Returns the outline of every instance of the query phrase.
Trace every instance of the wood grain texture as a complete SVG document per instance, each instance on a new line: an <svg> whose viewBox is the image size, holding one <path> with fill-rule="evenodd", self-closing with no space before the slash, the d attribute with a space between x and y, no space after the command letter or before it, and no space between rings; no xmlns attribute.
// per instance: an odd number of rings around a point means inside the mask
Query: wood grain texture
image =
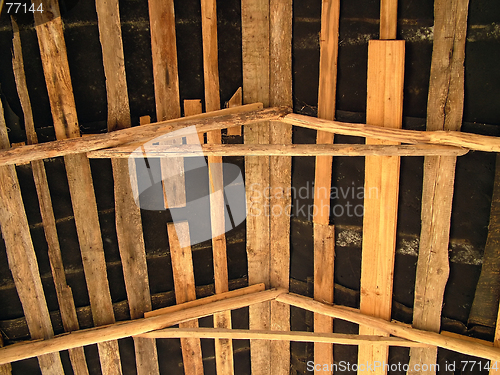
<svg viewBox="0 0 500 375"><path fill-rule="evenodd" d="M190 243L189 234L189 227L187 222L181 222L177 223L168 223L167 226L170 248L170 252L173 274L175 294L177 304L181 304L196 299L196 292L193 265L191 247L189 246L181 247L181 244ZM186 375L203 375L203 364L200 339L195 339L185 338L181 340L184 369ZM192 320L179 324L179 328L194 328L198 327L198 320Z"/></svg>
<svg viewBox="0 0 500 375"><path fill-rule="evenodd" d="M66 281L64 266L61 253L48 183L44 164L42 160L38 160L31 163L32 170L39 203L43 226L48 249L48 254L63 326L66 332L78 330L79 326L72 292ZM12 23L14 33L13 42L13 68L18 94L23 111L28 144L36 144L38 141L34 125L31 103L27 88L19 29L13 18ZM84 375L89 374L83 348L75 348L68 351L74 373Z"/></svg>
<svg viewBox="0 0 500 375"><path fill-rule="evenodd" d="M83 153L64 156L66 170L83 264L92 311L94 325L103 325L115 323L106 270L106 266L96 203L89 161ZM53 0L43 0L44 12L35 14L36 28L45 78L54 124L57 139L63 139L81 136L80 135L67 57L62 25L57 2ZM102 370L106 374L118 374L122 372L117 342L111 342L98 345Z"/></svg>
<svg viewBox="0 0 500 375"><path fill-rule="evenodd" d="M396 39L397 35L397 22L398 0L381 0L380 21L380 40L389 40Z"/></svg>
<svg viewBox="0 0 500 375"><path fill-rule="evenodd" d="M202 113L202 104L200 99L195 99L191 100L184 100L184 116L190 116L200 114ZM200 144L203 145L204 143L204 134L202 133L198 133L199 139Z"/></svg>
<svg viewBox="0 0 500 375"><path fill-rule="evenodd" d="M493 343L495 348L500 348L500 305L499 307L498 316L496 324L494 339ZM496 363L492 361L491 363L490 361L490 366L496 367L496 369L492 369L490 368L489 374L492 375L497 375L500 373L500 369L498 367L498 363Z"/></svg>
<svg viewBox="0 0 500 375"><path fill-rule="evenodd" d="M53 337L53 331L42 285L36 256L32 241L15 166L5 166L0 168L0 224L9 266L24 313L32 339L48 339ZM45 375L59 374L63 375L64 373L59 353L52 353L39 356L38 360L41 372ZM0 148L6 148L10 147L2 104L0 102Z"/></svg>
<svg viewBox="0 0 500 375"><path fill-rule="evenodd" d="M439 333L441 322L441 315L444 293L449 273L448 247L455 174L456 157L437 156L424 158L424 176L422 196L422 225L417 266L413 320L414 327ZM443 1L439 0L434 3L435 10L434 39L427 112L427 130L459 131L462 123L464 96L464 67L468 6L468 0ZM411 349L410 354L410 368L416 364L435 363L437 359L437 349ZM428 375L435 374L435 371L428 371Z"/></svg>
<svg viewBox="0 0 500 375"><path fill-rule="evenodd" d="M284 293L277 296L275 300L297 307L336 318L349 321L363 326L367 326L376 331L383 331L388 334L409 340L433 346L436 346L461 353L488 359L500 360L500 349L478 343L447 336L432 332L416 329L400 323L391 322L384 319L362 314L359 310L343 306L333 306L321 303L310 298L295 294L289 293Z"/></svg>
<svg viewBox="0 0 500 375"><path fill-rule="evenodd" d="M234 297L210 303L189 308L184 310L149 318L119 322L106 326L76 331L70 335L64 334L51 339L30 341L13 345L0 349L0 365L20 360L82 346L90 345L137 335L171 326L191 320L211 315L215 313L227 310L233 310L275 299L279 295L286 292L286 290L269 289L269 290Z"/></svg>
<svg viewBox="0 0 500 375"><path fill-rule="evenodd" d="M242 87L239 87L237 91L235 93L226 104L226 108L232 108L243 105L243 98ZM227 135L230 136L242 136L241 127L233 127L227 129Z"/></svg>
<svg viewBox="0 0 500 375"><path fill-rule="evenodd" d="M6 364L0 365L0 375L11 375L12 373L12 367L10 363ZM0 338L0 348L4 346L3 342L3 338ZM3 112L3 109L2 110Z"/></svg>
<svg viewBox="0 0 500 375"><path fill-rule="evenodd" d="M360 311L365 314L390 321L391 315L396 233L399 187L400 158L396 156L385 157L381 156L366 156L365 161L365 182L364 187L365 195L364 206L361 272ZM367 122L372 124L390 128L402 128L403 88L405 48L405 41L373 41L369 41L368 63L367 104ZM358 363L388 362L389 347L382 345L359 345ZM361 326L358 332L362 335L369 334L384 335L385 333ZM370 372L383 375L387 372L385 367L380 367ZM367 139L366 144L381 144L379 140ZM376 191L376 196L371 195L372 191Z"/></svg>
<svg viewBox="0 0 500 375"><path fill-rule="evenodd" d="M270 185L271 189L270 208L270 283L271 287L289 288L290 270L290 239L291 179L292 159L288 156L270 156ZM292 0L271 0L269 13L270 43L269 51L270 67L269 73L270 79L269 97L271 106L293 106L292 87L292 23L293 13ZM288 375L290 371L290 341L285 340L270 342L270 348L271 366L270 373L278 375ZM290 306L272 301L271 306L271 320L270 327L272 331L290 331ZM270 123L270 144L292 144L292 126L284 127Z"/></svg>

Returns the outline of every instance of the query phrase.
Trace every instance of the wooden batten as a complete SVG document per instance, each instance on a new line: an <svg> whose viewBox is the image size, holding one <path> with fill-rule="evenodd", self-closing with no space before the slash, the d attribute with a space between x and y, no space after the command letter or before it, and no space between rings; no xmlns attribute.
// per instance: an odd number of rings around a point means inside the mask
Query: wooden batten
<svg viewBox="0 0 500 375"><path fill-rule="evenodd" d="M231 108L241 106L243 103L243 98L242 87L239 87L237 91L235 93L226 104L226 108ZM227 129L227 135L230 136L236 136L234 135L240 136L242 135L241 128L242 127L232 127Z"/></svg>

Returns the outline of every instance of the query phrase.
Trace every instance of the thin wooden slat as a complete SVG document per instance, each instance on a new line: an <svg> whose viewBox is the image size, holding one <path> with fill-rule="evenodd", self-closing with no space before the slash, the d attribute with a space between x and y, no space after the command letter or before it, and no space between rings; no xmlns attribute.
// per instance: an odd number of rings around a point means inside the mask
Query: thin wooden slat
<svg viewBox="0 0 500 375"><path fill-rule="evenodd" d="M5 166L0 168L0 224L10 270L12 274L18 295L21 302L32 339L48 339L53 337L53 331L40 276L38 265L31 237L15 166ZM63 375L64 373L60 357L58 353L39 355L38 360L43 375L59 374ZM10 147L2 104L0 102L0 148L6 148Z"/></svg>
<svg viewBox="0 0 500 375"><path fill-rule="evenodd" d="M226 108L232 108L243 105L243 96L242 89L240 86L237 91L235 93L230 99L227 103ZM227 135L230 136L242 136L241 127L233 127L227 129Z"/></svg>
<svg viewBox="0 0 500 375"><path fill-rule="evenodd" d="M415 295L413 315L413 326L420 329L439 332L441 323L441 315L444 293L449 273L448 249L455 174L456 157L437 156L424 158L424 177L422 195L422 223L416 277ZM427 115L427 130L460 130L463 114L464 92L464 67L468 6L469 0L439 1L434 3L435 9L434 42L431 68ZM418 364L437 362L437 349L419 349L410 351L410 368ZM429 374L434 374L435 370L430 369ZM416 372L410 371L410 375Z"/></svg>
<svg viewBox="0 0 500 375"><path fill-rule="evenodd" d="M196 292L192 256L190 246L181 247L181 244L189 243L189 227L187 222L181 222L173 224L168 222L167 226L170 248L170 252L173 274L175 294L177 304L181 304L196 299ZM181 339L181 342L185 375L203 375L203 365L200 339ZM179 324L179 328L194 328L198 327L198 320L191 320L183 323Z"/></svg>
<svg viewBox="0 0 500 375"><path fill-rule="evenodd" d="M73 154L64 157L75 221L92 312L94 325L102 325L111 324L115 321L107 277L104 253L89 161L84 154ZM62 24L58 4L53 0L43 0L44 12L35 14L36 28L45 78L54 124L57 140L80 136L79 128L72 88ZM118 344L117 340L98 344L102 370L104 374L122 374Z"/></svg>
<svg viewBox="0 0 500 375"><path fill-rule="evenodd" d="M270 9L270 4L268 0L242 0L241 6L242 28L243 103L262 102L266 108L270 102L270 59L270 25L269 21ZM270 164L269 157L262 157L247 156L245 160L245 184L247 201L246 238L246 246L248 261L248 276L249 284L262 282L270 286L270 221L265 211L270 202L263 194L255 195L252 190L257 190L263 193L264 189L270 186ZM268 374L271 367L270 348L270 341L258 340L251 340L251 370L253 375L259 375ZM270 303L249 307L249 328L257 330L270 330ZM270 131L268 122L244 127L244 144L270 144Z"/></svg>
<svg viewBox="0 0 500 375"><path fill-rule="evenodd" d="M184 100L184 116L190 116L200 114L202 113L202 104L200 99L196 99L192 100ZM204 143L204 134L202 133L198 133L199 139L200 144L203 145Z"/></svg>
<svg viewBox="0 0 500 375"><path fill-rule="evenodd" d="M397 20L398 0L381 0L380 23L380 40L391 40L396 39L397 33Z"/></svg>
<svg viewBox="0 0 500 375"><path fill-rule="evenodd" d="M270 179L271 197L269 201L271 209L269 213L270 221L270 286L289 289L290 251L291 170L292 166L292 158L288 156L270 156ZM271 0L269 13L270 43L269 49L270 71L269 78L270 106L293 106L292 87L292 21L293 13L292 0ZM288 375L290 371L290 342L286 340L270 342L270 352L271 364L270 373L278 375ZM273 301L271 305L271 316L270 328L274 331L290 331L290 306ZM292 126L283 127L278 125L270 124L270 144L292 144Z"/></svg>
<svg viewBox="0 0 500 375"><path fill-rule="evenodd" d="M468 149L489 152L500 152L500 141L499 137L488 136L454 131L420 131L397 129L389 129L377 126L325 120L307 116L295 114L289 114L279 118L279 120L285 123L312 129L339 134L372 138L394 142L401 142L411 144L422 143L446 145L468 148Z"/></svg>
<svg viewBox="0 0 500 375"><path fill-rule="evenodd" d="M329 333L272 331L237 330L204 328L184 329L169 328L150 332L140 335L141 337L158 338L177 338L181 337L200 338L226 338L247 340L250 339L260 339L276 341L312 342L347 345L354 345L366 343L373 343L404 347L427 347L428 345L414 342L400 338L375 336L371 335L363 336L352 334L335 334ZM315 362L321 364L323 362Z"/></svg>
<svg viewBox="0 0 500 375"><path fill-rule="evenodd" d="M63 326L66 332L78 330L79 326L73 296L71 289L67 284L58 237L49 188L44 164L42 160L38 160L31 163L40 209L45 236L47 243L49 260L51 268ZM13 33L13 68L19 97L23 111L28 144L34 144L38 143L37 135L35 130L31 104L27 88L19 29L17 23L12 18ZM84 375L89 374L83 348L75 348L68 351L74 373Z"/></svg>
<svg viewBox="0 0 500 375"><path fill-rule="evenodd" d="M498 314L495 331L494 340L493 344L495 348L500 348L500 305L499 307ZM499 375L500 373L499 363L495 363L496 362L490 362L490 369L489 374L492 375ZM495 368L491 369L491 367L496 367L496 370Z"/></svg>
<svg viewBox="0 0 500 375"><path fill-rule="evenodd" d="M409 340L433 346L440 347L468 355L495 360L496 361L500 360L500 349L478 343L447 336L432 332L409 327L405 325L388 321L387 320L363 314L359 310L342 306L333 306L321 303L310 298L290 293L284 293L277 296L276 300L293 306L347 321L372 328L373 330L386 332L388 334Z"/></svg>
<svg viewBox="0 0 500 375"><path fill-rule="evenodd" d="M287 292L284 290L273 289L230 298L189 308L184 310L148 318L115 323L107 326L75 331L71 335L65 334L50 339L30 341L13 345L0 349L0 365L29 358L82 346L92 345L101 342L135 336L151 331L161 329L191 320L208 316L221 311L238 309L266 301L274 300L278 295Z"/></svg>
<svg viewBox="0 0 500 375"><path fill-rule="evenodd" d="M469 151L459 147L421 144L413 145L391 145L339 144L332 145L290 144L219 144L206 144L201 146L186 145L159 145L148 148L148 155L152 157L175 156L189 157L204 156L289 156L315 156L320 155L343 156L423 156L434 155L463 156ZM116 158L143 157L133 153L138 146L132 145L93 151L86 154L90 158Z"/></svg>
<svg viewBox="0 0 500 375"><path fill-rule="evenodd" d="M391 315L394 265L399 185L399 176L400 158L396 156L385 157L377 156L365 157L365 180L364 191L369 192L376 188L377 195L365 195L364 206L361 276L360 309L362 313L390 321ZM367 122L372 124L390 128L401 128L402 123L405 41L379 41L373 40L369 42L368 63L368 75ZM377 361L387 363L389 346L379 345L360 345L358 352L358 363L373 363ZM359 331L361 335L371 334L381 335L385 333L361 326ZM372 373L383 374L387 372L387 368L376 368ZM367 139L366 144L381 144L379 140Z"/></svg>

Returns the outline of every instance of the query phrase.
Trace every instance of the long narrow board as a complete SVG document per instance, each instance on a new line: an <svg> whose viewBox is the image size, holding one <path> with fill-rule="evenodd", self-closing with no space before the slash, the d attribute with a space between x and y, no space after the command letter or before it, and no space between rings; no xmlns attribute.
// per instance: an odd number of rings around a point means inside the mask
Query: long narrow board
<svg viewBox="0 0 500 375"><path fill-rule="evenodd" d="M0 365L0 375L11 375L12 373L12 367L10 363L6 364ZM0 348L4 346L3 343L3 338L0 338Z"/></svg>
<svg viewBox="0 0 500 375"><path fill-rule="evenodd" d="M190 246L181 247L181 243L189 243L189 227L187 222L179 222L174 224L168 222L167 226L170 248L170 252L173 274L174 285L176 300L177 304L188 302L196 299L196 293L192 255ZM200 339L192 338L183 338L181 341L184 369L185 375L203 375L203 365ZM178 324L180 328L198 328L198 323L197 319Z"/></svg>
<svg viewBox="0 0 500 375"><path fill-rule="evenodd" d="M270 287L289 289L290 269L290 234L291 180L292 158L284 156L270 156L270 182L271 192L270 205L271 209L269 213L270 221ZM292 86L292 19L293 15L292 0L270 0L270 105L293 107ZM270 373L277 375L288 375L290 371L290 341L283 340L270 342L271 369ZM270 326L272 331L290 331L290 306L279 302L271 301L271 319ZM270 144L292 144L292 125L270 124Z"/></svg>
<svg viewBox="0 0 500 375"><path fill-rule="evenodd" d="M30 333L32 339L47 339L53 337L53 330L38 267L37 259L32 241L15 166L2 166L0 170L0 224L7 255L9 265L23 309ZM64 373L59 353L45 354L37 358L43 375L63 375ZM4 149L10 147L4 115L3 107L0 101L0 148Z"/></svg>
<svg viewBox="0 0 500 375"><path fill-rule="evenodd" d="M270 186L270 158L265 156L246 156L245 161L245 184L247 204L246 233L246 246L248 261L248 285L264 282L267 288L270 284L270 220L265 208L269 206L269 199L263 194L266 188ZM270 92L269 79L270 64L269 60L270 38L270 30L269 19L270 5L268 0L241 0L242 30L243 96L243 103L262 102L266 108L269 104L269 96ZM267 375L271 367L270 342L263 340L250 340L251 356L251 367L252 375ZM257 330L270 330L270 302L257 305L249 306L249 328ZM244 144L268 144L270 140L270 134L269 123L261 123L244 127Z"/></svg>
<svg viewBox="0 0 500 375"><path fill-rule="evenodd" d="M240 106L243 104L243 98L242 87L239 87L237 91L235 93L226 104L226 108L231 108L235 107ZM242 136L241 127L233 127L227 129L227 135L230 136Z"/></svg>
<svg viewBox="0 0 500 375"><path fill-rule="evenodd" d="M210 193L210 208L215 289L215 293L223 293L229 291L228 280L227 255L225 229L225 212L222 156L208 156L208 166ZM205 102L206 113L220 109L218 51L216 0L201 0L202 29ZM232 339L215 339L215 354L217 374L221 375L234 374ZM214 314L214 328L231 328L231 311ZM207 144L222 144L221 130L207 132Z"/></svg>
<svg viewBox="0 0 500 375"><path fill-rule="evenodd" d="M422 225L417 266L413 320L413 327L435 332L440 332L442 306L445 289L449 274L448 248L455 174L456 156L438 156L424 158L424 176L422 196ZM469 0L455 0L451 1L437 0L434 5L435 9L434 39L427 112L427 130L448 130L459 131L461 127L464 101L464 83L465 75L464 68L468 7ZM437 363L437 349L411 349L410 354L410 368L423 363ZM428 374L435 374L431 369Z"/></svg>
<svg viewBox="0 0 500 375"><path fill-rule="evenodd" d="M314 298L326 303L334 303L334 261L335 243L330 238L334 232L334 227L329 227L330 207L330 198L333 158L329 156L316 157L315 166L315 180L314 205L316 212L313 219L314 234ZM339 20L340 16L340 0L323 0L322 5L320 51L320 69L318 93L318 118L330 120L335 120L337 76L338 50ZM314 344L314 358L317 363L333 363L333 346L328 344ZM314 314L314 328L315 332L333 333L333 321L330 317ZM318 130L316 144L333 144L335 134Z"/></svg>
<svg viewBox="0 0 500 375"><path fill-rule="evenodd" d="M106 269L106 265L97 209L89 161L84 153L64 156L75 221L92 312L93 320L96 326L111 324L115 322ZM36 28L45 78L54 124L55 133L58 140L80 136L76 107L74 99L61 19L58 5L55 0L45 0L44 5L44 12L35 14ZM117 340L98 344L102 374L122 374L118 343Z"/></svg>
<svg viewBox="0 0 500 375"><path fill-rule="evenodd" d="M391 319L392 296L399 186L400 157L365 156L365 190L361 274L360 309L362 313L387 320ZM405 41L383 41L373 40L369 42L368 60L367 107L367 123L390 128L402 128L403 89L405 46ZM389 346L377 345L360 345L358 353L358 363L373 363L377 361L387 363ZM373 334L385 336L386 333L366 327L360 326L359 335ZM366 144L379 144L387 142L367 138ZM378 367L372 373L383 374L387 373L385 367Z"/></svg>
<svg viewBox="0 0 500 375"><path fill-rule="evenodd" d="M31 163L40 209L45 236L47 243L49 259L63 326L66 332L77 331L79 327L73 295L71 289L67 284L58 237L52 203L44 163L41 159ZM12 18L13 33L13 66L18 94L23 111L28 144L36 144L38 141L35 129L32 109L27 87L19 28L16 22ZM88 370L83 347L68 350L74 374L88 375Z"/></svg>
<svg viewBox="0 0 500 375"><path fill-rule="evenodd" d="M193 99L189 100L184 100L184 116L190 116L200 114L202 113L202 104L200 99ZM202 133L198 133L199 141L200 144L204 144L204 134Z"/></svg>

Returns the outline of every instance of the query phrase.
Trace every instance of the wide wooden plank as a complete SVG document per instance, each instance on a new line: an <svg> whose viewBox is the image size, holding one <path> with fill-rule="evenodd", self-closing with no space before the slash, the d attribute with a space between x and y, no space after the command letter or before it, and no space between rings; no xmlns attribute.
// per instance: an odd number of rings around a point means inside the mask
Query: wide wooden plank
<svg viewBox="0 0 500 375"><path fill-rule="evenodd" d="M242 87L239 87L237 91L235 93L226 104L226 108L232 108L243 105L243 98ZM242 136L241 127L233 127L227 129L227 135L232 136L237 136L235 135Z"/></svg>
<svg viewBox="0 0 500 375"><path fill-rule="evenodd" d="M103 246L93 185L89 161L83 153L64 156L65 163L75 220L91 307L94 324L99 325L111 324L115 321L107 277ZM44 0L44 12L35 14L36 28L45 78L54 124L56 136L58 140L80 136L79 128L72 88L62 24L58 4L55 0ZM102 370L104 374L122 374L117 340L98 344Z"/></svg>
<svg viewBox="0 0 500 375"><path fill-rule="evenodd" d="M413 315L413 327L436 332L440 331L442 307L445 289L449 273L448 247L455 174L456 157L437 156L424 158L424 176L422 196L422 223L416 277L415 297ZM468 0L445 1L439 0L434 3L435 10L434 39L427 112L427 130L460 130L463 114L464 92L464 68L468 5ZM410 368L418 364L437 362L437 349L417 349L410 351ZM436 374L431 368L428 374Z"/></svg>
<svg viewBox="0 0 500 375"><path fill-rule="evenodd" d="M270 283L271 287L289 288L290 256L290 237L291 179L292 158L288 156L271 156L270 161L270 177L271 197L269 202L271 207L270 218ZM293 9L291 0L271 0L269 13L270 43L269 57L270 63L269 77L270 91L269 97L271 106L293 106L292 87L292 27ZM285 340L270 342L271 367L269 372L273 374L289 375L290 371L290 341ZM274 331L290 331L290 306L272 301L271 306L271 319L270 328ZM279 124L270 124L270 144L292 144L292 125L284 127Z"/></svg>
<svg viewBox="0 0 500 375"><path fill-rule="evenodd" d="M184 100L184 116L190 116L200 114L202 113L202 104L200 99L195 99L191 100ZM202 133L198 133L199 139L200 144L204 144L204 134Z"/></svg>
<svg viewBox="0 0 500 375"><path fill-rule="evenodd" d="M79 326L71 288L67 285L59 242L48 183L44 164L42 160L38 160L31 163L40 209L45 236L47 243L49 260L51 268L63 326L66 332L78 330ZM18 94L23 111L28 144L36 144L38 141L34 125L31 103L27 88L19 29L17 24L13 18L12 23L14 33L13 40L13 68ZM89 374L83 348L75 348L68 351L74 373L84 375Z"/></svg>
<svg viewBox="0 0 500 375"><path fill-rule="evenodd" d="M173 274L175 294L177 304L181 304L196 299L196 292L193 265L191 247L190 245L182 247L182 244L190 244L189 230L189 226L187 222L174 223L167 224L167 228L170 247L170 252ZM203 364L200 339L193 339L185 338L181 340L184 369L186 375L203 375ZM179 328L194 328L198 327L198 320L192 320L179 324Z"/></svg>
<svg viewBox="0 0 500 375"><path fill-rule="evenodd" d="M365 194L364 207L361 273L360 312L383 319L390 320L391 316L394 265L399 185L399 176L400 158L396 156L385 157L379 156L370 156L365 158L365 177L364 192L372 192L375 188L376 194ZM371 40L369 44L368 58L367 109L367 123L390 128L402 128L403 89L405 41L381 41ZM358 363L387 362L389 347L382 345L359 345ZM358 332L362 335L369 334L383 335L386 333L361 326ZM377 374L386 374L386 368L382 367L371 371ZM379 140L367 139L366 144L381 144Z"/></svg>
<svg viewBox="0 0 500 375"><path fill-rule="evenodd" d="M9 265L23 309L32 339L48 339L53 337L53 331L40 276L37 260L31 237L15 166L5 166L0 168L0 224L7 255ZM48 375L53 374L64 374L60 357L58 353L52 353L37 357L42 374ZM6 148L10 147L2 104L0 102L0 148Z"/></svg>

